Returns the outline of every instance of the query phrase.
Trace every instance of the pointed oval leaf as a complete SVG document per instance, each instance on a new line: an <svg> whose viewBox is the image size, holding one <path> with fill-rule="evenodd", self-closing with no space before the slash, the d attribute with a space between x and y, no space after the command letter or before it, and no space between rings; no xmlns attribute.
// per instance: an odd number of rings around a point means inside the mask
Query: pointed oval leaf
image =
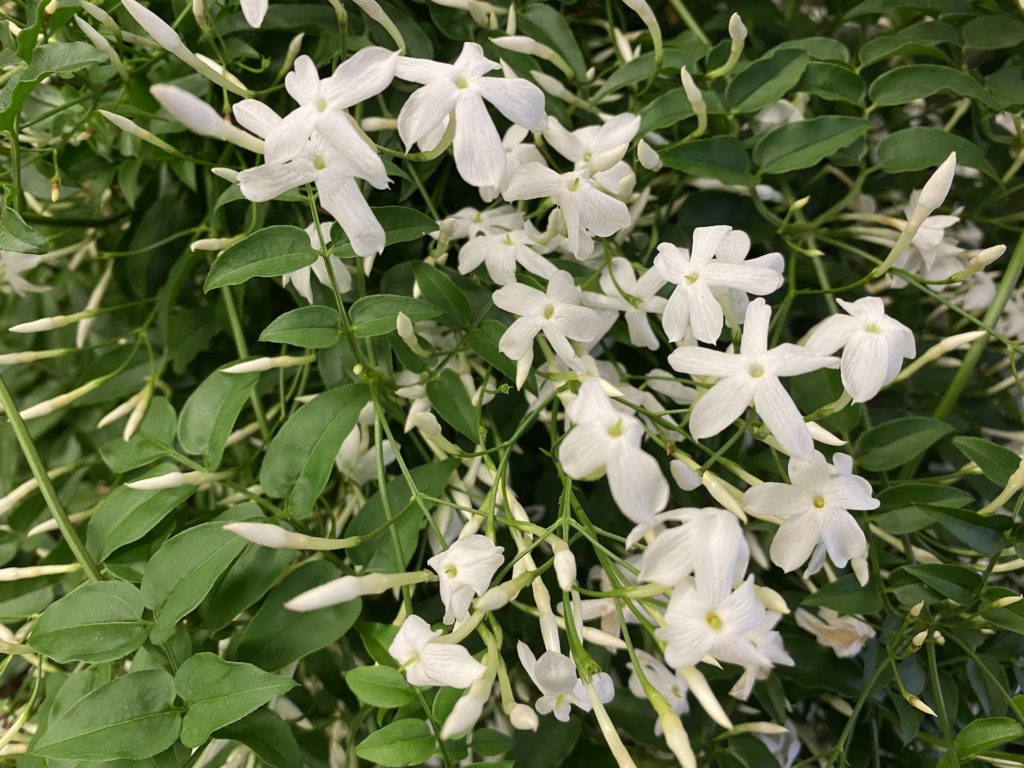
<svg viewBox="0 0 1024 768"><path fill-rule="evenodd" d="M914 64L888 70L878 77L869 87L868 96L873 107L895 106L902 105L940 93L969 98L998 111L999 105L989 92L967 72L951 67L934 64Z"/></svg>
<svg viewBox="0 0 1024 768"><path fill-rule="evenodd" d="M757 111L779 100L797 84L807 67L809 60L808 55L802 51L791 49L781 49L770 53L755 61L732 79L726 90L726 101L732 111L739 113L748 113Z"/></svg>
<svg viewBox="0 0 1024 768"><path fill-rule="evenodd" d="M754 147L753 158L764 174L779 174L811 167L847 147L867 133L871 124L863 118L839 116L824 116L779 126L763 136Z"/></svg>
<svg viewBox="0 0 1024 768"><path fill-rule="evenodd" d="M193 390L182 409L178 425L178 437L186 453L203 456L207 469L214 470L219 467L226 442L242 409L259 377L259 373L231 374L216 370Z"/></svg>
<svg viewBox="0 0 1024 768"><path fill-rule="evenodd" d="M287 344L308 349L319 349L332 346L341 338L340 317L337 310L323 305L311 305L286 312L270 323L260 335L259 341Z"/></svg>
<svg viewBox="0 0 1024 768"><path fill-rule="evenodd" d="M886 422L868 430L862 435L858 444L858 452L857 461L860 466L871 471L883 471L898 467L914 459L943 437L955 430L948 422L922 417L906 417Z"/></svg>
<svg viewBox="0 0 1024 768"><path fill-rule="evenodd" d="M396 331L396 319L399 312L403 313L413 322L432 319L444 313L442 309L424 300L404 296L379 294L362 297L353 304L349 314L353 324L352 329L357 337L363 338L383 335Z"/></svg>
<svg viewBox="0 0 1024 768"><path fill-rule="evenodd" d="M227 248L216 258L205 281L204 290L208 292L216 288L240 284L253 277L272 277L286 274L310 265L318 258L318 253L311 247L309 237L305 231L296 226L284 225L274 225L259 230Z"/></svg>
<svg viewBox="0 0 1024 768"><path fill-rule="evenodd" d="M344 675L346 683L359 700L368 705L383 708L391 708L403 706L413 700L414 694L403 673L391 667L378 665L367 667L360 667L347 671Z"/></svg>
<svg viewBox="0 0 1024 768"><path fill-rule="evenodd" d="M355 751L360 758L382 766L392 767L421 765L437 751L437 743L426 722L421 719L406 718L394 721L379 730L373 732L356 746Z"/></svg>

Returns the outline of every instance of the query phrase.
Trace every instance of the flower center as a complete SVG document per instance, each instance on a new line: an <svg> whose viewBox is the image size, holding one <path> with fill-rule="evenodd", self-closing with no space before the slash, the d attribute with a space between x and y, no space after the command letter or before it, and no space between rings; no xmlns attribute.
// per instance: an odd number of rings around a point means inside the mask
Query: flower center
<svg viewBox="0 0 1024 768"><path fill-rule="evenodd" d="M696 273L693 273L685 275L686 282L690 284L694 284L698 279L699 275L695 274Z"/></svg>
<svg viewBox="0 0 1024 768"><path fill-rule="evenodd" d="M580 177L576 177L568 186L568 190L573 192L577 191L580 185Z"/></svg>
<svg viewBox="0 0 1024 768"><path fill-rule="evenodd" d="M448 566L444 569L444 573L450 578L454 579L457 575L458 571L457 567L453 564Z"/></svg>
<svg viewBox="0 0 1024 768"><path fill-rule="evenodd" d="M753 363L748 367L748 371L751 377L756 379L762 377L764 374L764 369L759 363Z"/></svg>
<svg viewBox="0 0 1024 768"><path fill-rule="evenodd" d="M463 76L459 76L455 78L454 82L457 88L462 89L467 89L469 86L469 81Z"/></svg>
<svg viewBox="0 0 1024 768"><path fill-rule="evenodd" d="M327 100L321 97L315 103L316 107L319 112L325 112L328 107Z"/></svg>
<svg viewBox="0 0 1024 768"><path fill-rule="evenodd" d="M589 163L592 158L592 153L589 151L585 151L582 157L582 158L584 162Z"/></svg>
<svg viewBox="0 0 1024 768"><path fill-rule="evenodd" d="M723 626L723 623L720 617L713 611L709 611L705 618L708 626L714 630L721 630Z"/></svg>
<svg viewBox="0 0 1024 768"><path fill-rule="evenodd" d="M510 234L505 234L504 239L504 243L505 245L510 246L514 245L513 239L512 239Z"/></svg>
<svg viewBox="0 0 1024 768"><path fill-rule="evenodd" d="M553 318L556 312L555 306L551 304L547 304L543 309L543 317L549 320Z"/></svg>
<svg viewBox="0 0 1024 768"><path fill-rule="evenodd" d="M322 170L326 167L326 163L322 156L318 156L313 159L313 166L318 170Z"/></svg>
<svg viewBox="0 0 1024 768"><path fill-rule="evenodd" d="M614 424L607 428L607 432L609 436L616 437L622 436L623 431L622 422L621 418L614 423Z"/></svg>
<svg viewBox="0 0 1024 768"><path fill-rule="evenodd" d="M823 496L819 494L814 494L812 498L812 503L815 508L819 509L824 508L825 504L825 500Z"/></svg>
<svg viewBox="0 0 1024 768"><path fill-rule="evenodd" d="M870 333L879 333L880 330L877 324L872 322L865 325L865 330Z"/></svg>

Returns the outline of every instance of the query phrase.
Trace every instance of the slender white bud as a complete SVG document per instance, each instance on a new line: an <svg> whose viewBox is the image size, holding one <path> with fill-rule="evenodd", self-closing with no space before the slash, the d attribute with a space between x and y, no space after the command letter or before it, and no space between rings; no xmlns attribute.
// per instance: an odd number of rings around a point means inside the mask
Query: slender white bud
<svg viewBox="0 0 1024 768"><path fill-rule="evenodd" d="M577 576L577 566L575 558L567 543L559 537L551 536L549 541L554 554L554 568L559 588L565 592L569 592L574 588Z"/></svg>
<svg viewBox="0 0 1024 768"><path fill-rule="evenodd" d="M221 167L215 167L210 170L214 175L227 181L233 184L237 182L239 171L233 169Z"/></svg>
<svg viewBox="0 0 1024 768"><path fill-rule="evenodd" d="M131 397L108 412L98 421L96 425L97 429L102 429L130 413L142 397L142 393L140 392Z"/></svg>
<svg viewBox="0 0 1024 768"><path fill-rule="evenodd" d="M122 0L122 4L128 12L150 37L169 52L177 54L182 51L189 52L178 34L161 18L135 0Z"/></svg>
<svg viewBox="0 0 1024 768"><path fill-rule="evenodd" d="M497 651L493 646L488 649L484 673L472 683L464 695L458 699L450 714L446 719L439 733L442 740L450 739L465 733L474 727L481 715L484 707L490 699L497 670Z"/></svg>
<svg viewBox="0 0 1024 768"><path fill-rule="evenodd" d="M36 350L13 353L0 354L0 366L24 364L36 362L40 360L60 357L69 354L76 350L69 348L59 348L47 350Z"/></svg>
<svg viewBox="0 0 1024 768"><path fill-rule="evenodd" d="M698 764L687 733L679 717L669 709L664 708L659 715L659 720L663 734L670 749L676 758L681 768L697 768Z"/></svg>
<svg viewBox="0 0 1024 768"><path fill-rule="evenodd" d="M479 611L494 611L502 608L514 599L524 587L531 583L538 574L534 569L521 574L510 580L492 587L474 601L474 608Z"/></svg>
<svg viewBox="0 0 1024 768"><path fill-rule="evenodd" d="M517 30L517 14L515 4L513 3L509 6L506 19L505 34L508 35L515 35Z"/></svg>
<svg viewBox="0 0 1024 768"><path fill-rule="evenodd" d="M278 549L310 550L323 551L343 549L359 544L362 540L359 536L337 539L310 536L290 531L274 524L250 522L235 522L224 525L224 529L232 532L249 541L266 547Z"/></svg>
<svg viewBox="0 0 1024 768"><path fill-rule="evenodd" d="M747 29L738 13L733 13L728 24L728 31L730 38L734 43L742 43L747 39L748 33Z"/></svg>
<svg viewBox="0 0 1024 768"><path fill-rule="evenodd" d="M225 238L202 238L191 243L189 247L192 252L201 251L222 251L229 247L240 239L237 237L229 237Z"/></svg>
<svg viewBox="0 0 1024 768"><path fill-rule="evenodd" d="M87 23L76 14L74 17L75 22L78 27L86 36L95 47L105 54L120 76L123 80L128 80L128 73L122 61L117 53L108 41L95 29Z"/></svg>
<svg viewBox="0 0 1024 768"><path fill-rule="evenodd" d="M286 609L298 612L306 612L337 604L351 601L362 596L380 594L394 588L423 582L434 579L433 573L422 571L402 573L376 573L359 576L342 576L298 595L284 604Z"/></svg>
<svg viewBox="0 0 1024 768"><path fill-rule="evenodd" d="M952 151L947 158L936 170L924 185L918 197L915 209L910 217L912 221L921 222L929 216L944 202L950 190L956 166L956 153Z"/></svg>
<svg viewBox="0 0 1024 768"><path fill-rule="evenodd" d="M126 422L122 435L123 440L128 441L133 437L139 428L148 410L153 392L152 385L147 385L143 390L140 398L131 412Z"/></svg>
<svg viewBox="0 0 1024 768"><path fill-rule="evenodd" d="M1021 601L1024 597L1021 595L1011 595L995 600L992 605L993 608L1004 608Z"/></svg>
<svg viewBox="0 0 1024 768"><path fill-rule="evenodd" d="M914 695L906 695L906 700L909 704L920 711L933 717L937 716L934 710L920 699L920 698Z"/></svg>
<svg viewBox="0 0 1024 768"><path fill-rule="evenodd" d="M656 172L662 169L663 165L659 155L645 140L641 139L638 143L637 148L637 156L641 166L648 170Z"/></svg>
<svg viewBox="0 0 1024 768"><path fill-rule="evenodd" d="M223 373L236 374L241 374L259 372L302 365L314 362L317 357L313 354L301 356L290 356L266 357L255 358L221 369Z"/></svg>
<svg viewBox="0 0 1024 768"><path fill-rule="evenodd" d="M754 590L758 599L765 608L771 611L785 615L789 614L790 610L786 602L779 593L770 587L755 585Z"/></svg>
<svg viewBox="0 0 1024 768"><path fill-rule="evenodd" d="M511 725L518 730L536 731L539 726L539 719L537 714L533 708L521 703L516 703L511 709L508 714Z"/></svg>
<svg viewBox="0 0 1024 768"><path fill-rule="evenodd" d="M431 354L420 344L413 325L409 317L402 312L398 312L396 319L396 330L398 335L413 353L421 357L426 357Z"/></svg>
<svg viewBox="0 0 1024 768"><path fill-rule="evenodd" d="M159 490L187 486L199 486L225 477L228 473L223 472L217 473L210 473L199 471L182 472L175 471L126 483L126 487L136 490Z"/></svg>
<svg viewBox="0 0 1024 768"><path fill-rule="evenodd" d="M670 473L673 479L680 488L685 491L692 491L699 487L702 483L700 474L691 466L685 462L674 458L670 463Z"/></svg>
<svg viewBox="0 0 1024 768"><path fill-rule="evenodd" d="M511 35L491 38L490 42L499 47L511 51L533 56L551 63L569 78L573 77L573 70L563 57L550 47L524 35Z"/></svg>
<svg viewBox="0 0 1024 768"><path fill-rule="evenodd" d="M411 422L413 426L435 450L438 454L447 455L457 455L461 452L458 447L444 436L440 423L434 414L426 411L419 411L411 415Z"/></svg>
<svg viewBox="0 0 1024 768"><path fill-rule="evenodd" d="M248 150L258 153L263 153L263 141L226 120L206 102L185 90L174 85L158 84L150 87L150 92L163 108L167 112L177 121L196 134L230 142Z"/></svg>
<svg viewBox="0 0 1024 768"><path fill-rule="evenodd" d="M111 259L107 264L99 280L91 292L85 308L86 313L97 309L100 305L110 284L112 277L114 263ZM95 321L95 315L84 318L76 327L76 348L84 347L90 330Z"/></svg>
<svg viewBox="0 0 1024 768"><path fill-rule="evenodd" d="M915 649L919 648L923 645L927 638L929 633L928 630L921 630L912 638L911 643L911 647Z"/></svg>
<svg viewBox="0 0 1024 768"><path fill-rule="evenodd" d="M731 72L739 61L742 54L747 36L747 30L738 13L733 13L729 20L728 31L731 41L729 57L723 65L706 74L709 79L720 77Z"/></svg>
<svg viewBox="0 0 1024 768"><path fill-rule="evenodd" d="M23 567L16 567L0 568L0 582L8 582L69 573L79 570L81 566L77 563L56 565L43 565Z"/></svg>
<svg viewBox="0 0 1024 768"><path fill-rule="evenodd" d="M686 97L695 113L698 111L698 105L704 106L705 104L702 94L696 83L686 67L685 66L680 69L680 78Z"/></svg>
<svg viewBox="0 0 1024 768"><path fill-rule="evenodd" d="M724 508L733 513L740 521L745 523L747 519L746 513L738 497L742 495L730 484L722 480L710 470L706 470L701 477L701 482L710 495Z"/></svg>
<svg viewBox="0 0 1024 768"><path fill-rule="evenodd" d="M360 120L360 128L365 132L378 132L388 130L397 130L397 120L393 118L373 117L367 117Z"/></svg>
<svg viewBox="0 0 1024 768"><path fill-rule="evenodd" d="M56 315L18 324L9 328L9 331L15 333L29 333L44 332L66 326L72 324L80 319L73 315Z"/></svg>
<svg viewBox="0 0 1024 768"><path fill-rule="evenodd" d="M589 104L578 96L569 90L557 79L539 70L531 70L530 74L539 87L550 95L587 111L593 112L594 108Z"/></svg>
<svg viewBox="0 0 1024 768"><path fill-rule="evenodd" d="M4 515L13 509L22 501L38 489L38 481L33 477L17 486L0 499L0 516ZM70 472L74 467L70 465L55 468L47 472L48 477L52 480Z"/></svg>
<svg viewBox="0 0 1024 768"><path fill-rule="evenodd" d="M92 380L81 386L69 392L57 396L20 411L21 418L26 421L54 413L93 391L103 383L104 379L100 378Z"/></svg>
<svg viewBox="0 0 1024 768"><path fill-rule="evenodd" d="M106 110L98 109L98 113L123 131L157 147L171 153L176 153L174 147L140 126L130 119Z"/></svg>
<svg viewBox="0 0 1024 768"><path fill-rule="evenodd" d="M595 716L609 749L619 768L636 768L635 763L630 756L595 689L592 683L585 683L585 687Z"/></svg>
<svg viewBox="0 0 1024 768"><path fill-rule="evenodd" d="M976 272L986 267L998 259L1006 252L1006 245L996 245L980 251L971 258L968 263L968 269Z"/></svg>
<svg viewBox="0 0 1024 768"><path fill-rule="evenodd" d="M702 673L694 667L678 669L678 673L687 684L689 688L710 718L724 729L731 729L733 724Z"/></svg>
<svg viewBox="0 0 1024 768"><path fill-rule="evenodd" d="M299 33L293 37L290 41L286 51L282 66L282 71L286 72L291 70L296 59L300 53L302 44L304 39L305 33Z"/></svg>
<svg viewBox="0 0 1024 768"><path fill-rule="evenodd" d="M79 0L79 4L85 12L102 25L116 33L119 28L114 19L104 10L88 0Z"/></svg>
<svg viewBox="0 0 1024 768"><path fill-rule="evenodd" d="M868 564L866 558L862 557L851 559L851 567L858 582L862 587L867 585L870 575Z"/></svg>

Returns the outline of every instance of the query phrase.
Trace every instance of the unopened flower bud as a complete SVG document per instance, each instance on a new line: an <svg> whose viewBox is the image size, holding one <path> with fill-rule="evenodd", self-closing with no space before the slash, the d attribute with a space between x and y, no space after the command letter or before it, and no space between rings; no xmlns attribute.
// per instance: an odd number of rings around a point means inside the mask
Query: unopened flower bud
<svg viewBox="0 0 1024 768"><path fill-rule="evenodd" d="M117 127L126 133L142 140L172 154L176 153L174 147L140 126L130 119L106 110L98 109L97 112Z"/></svg>
<svg viewBox="0 0 1024 768"><path fill-rule="evenodd" d="M992 608L1004 608L1021 601L1024 597L1021 595L1011 595L995 600L992 604Z"/></svg>
<svg viewBox="0 0 1024 768"><path fill-rule="evenodd" d="M20 411L21 418L26 421L55 413L98 388L103 382L104 378L98 378L90 381L83 385L66 393L59 395Z"/></svg>
<svg viewBox="0 0 1024 768"><path fill-rule="evenodd" d="M869 580L869 568L866 559L862 557L851 559L851 567L860 586L866 586Z"/></svg>
<svg viewBox="0 0 1024 768"><path fill-rule="evenodd" d="M936 644L941 646L945 644L945 637L940 631L936 630L932 634L932 638Z"/></svg>
<svg viewBox="0 0 1024 768"><path fill-rule="evenodd" d="M519 592L536 578L537 574L536 570L530 570L508 581L504 582L489 589L474 601L475 609L481 611L494 611L502 608L518 596Z"/></svg>
<svg viewBox="0 0 1024 768"><path fill-rule="evenodd" d="M950 190L956 166L956 153L952 151L945 161L941 164L927 181L919 194L915 208L911 215L911 221L921 222L933 213L945 200Z"/></svg>
<svg viewBox="0 0 1024 768"><path fill-rule="evenodd" d="M88 0L79 0L79 4L83 10L95 20L115 33L120 29L112 17L104 10Z"/></svg>
<svg viewBox="0 0 1024 768"><path fill-rule="evenodd" d="M345 575L300 594L285 603L284 607L290 611L304 612L350 601L363 596L380 594L393 588L420 583L433 579L433 574L425 571L399 573L376 573L357 576Z"/></svg>
<svg viewBox="0 0 1024 768"><path fill-rule="evenodd" d="M79 570L81 566L77 563L66 564L0 568L0 582L8 582L69 573Z"/></svg>
<svg viewBox="0 0 1024 768"><path fill-rule="evenodd" d="M177 121L196 134L229 142L248 150L262 154L264 145L262 140L227 121L206 102L185 90L174 85L157 84L150 87L150 92L163 108L167 112Z"/></svg>
<svg viewBox="0 0 1024 768"><path fill-rule="evenodd" d="M222 251L238 241L239 237L229 237L227 238L202 238L191 243L189 247L192 252L201 251Z"/></svg>
<svg viewBox="0 0 1024 768"><path fill-rule="evenodd" d="M251 359L220 370L225 373L236 374L253 373L302 365L314 362L316 358L313 354L301 356L293 356L263 357Z"/></svg>
<svg viewBox="0 0 1024 768"><path fill-rule="evenodd" d="M517 730L536 731L539 726L539 719L537 714L533 708L521 703L516 703L508 713L509 719L512 726Z"/></svg>
<svg viewBox="0 0 1024 768"><path fill-rule="evenodd" d="M701 92L688 70L685 66L680 69L680 80L686 97L696 115L699 105L703 106L705 103Z"/></svg>
<svg viewBox="0 0 1024 768"><path fill-rule="evenodd" d="M911 647L915 649L919 648L923 645L927 638L929 633L928 630L922 630L913 636L911 643Z"/></svg>
<svg viewBox="0 0 1024 768"><path fill-rule="evenodd" d="M134 490L160 490L188 486L200 486L223 478L229 474L224 472L216 473L210 473L199 471L182 472L175 471L126 483L125 486Z"/></svg>
<svg viewBox="0 0 1024 768"><path fill-rule="evenodd" d="M491 38L490 42L501 48L515 52L533 56L551 63L570 79L574 76L573 70L561 55L548 46L524 35L511 35Z"/></svg>
<svg viewBox="0 0 1024 768"><path fill-rule="evenodd" d="M698 764L687 733L679 716L666 707L659 714L658 721L661 726L663 734L670 749L682 768L697 768Z"/></svg>
<svg viewBox="0 0 1024 768"><path fill-rule="evenodd" d="M554 568L559 588L565 592L571 591L575 585L577 574L577 567L575 558L567 543L561 538L552 536L549 542L554 553Z"/></svg>
<svg viewBox="0 0 1024 768"><path fill-rule="evenodd" d="M233 169L221 167L215 167L210 169L214 175L227 181L233 184L237 182L239 171Z"/></svg>
<svg viewBox="0 0 1024 768"><path fill-rule="evenodd" d="M777 591L768 587L755 585L755 593L758 599L765 608L771 611L785 615L791 613L787 603Z"/></svg>
<svg viewBox="0 0 1024 768"><path fill-rule="evenodd" d="M282 549L328 551L347 548L359 544L363 539L358 536L336 539L309 536L284 529L274 524L251 522L231 522L222 527L249 541L269 548Z"/></svg>
<svg viewBox="0 0 1024 768"><path fill-rule="evenodd" d="M127 80L128 74L121 59L109 42L95 29L76 14L74 17L75 24L96 48L100 50L108 59L123 80ZM59 199L59 180L57 183L57 196ZM56 202L55 198L52 202Z"/></svg>
<svg viewBox="0 0 1024 768"><path fill-rule="evenodd" d="M924 713L934 717L936 716L935 711L925 703L917 696L908 694L905 698L908 703L915 708Z"/></svg>
<svg viewBox="0 0 1024 768"><path fill-rule="evenodd" d="M396 130L397 126L397 120L392 118L374 117L367 117L360 120L360 128L365 132L378 132L388 130Z"/></svg>
<svg viewBox="0 0 1024 768"><path fill-rule="evenodd" d="M637 157L641 166L648 170L656 172L662 169L663 165L659 155L645 140L641 139L638 143L637 148Z"/></svg>
<svg viewBox="0 0 1024 768"><path fill-rule="evenodd" d="M1006 252L1006 245L996 245L980 251L971 258L968 263L968 270L975 272L980 271L998 259Z"/></svg>
<svg viewBox="0 0 1024 768"><path fill-rule="evenodd" d="M695 469L685 462L679 459L675 459L671 461L669 466L671 475L676 484L684 491L692 491L699 487L702 483L701 476Z"/></svg>

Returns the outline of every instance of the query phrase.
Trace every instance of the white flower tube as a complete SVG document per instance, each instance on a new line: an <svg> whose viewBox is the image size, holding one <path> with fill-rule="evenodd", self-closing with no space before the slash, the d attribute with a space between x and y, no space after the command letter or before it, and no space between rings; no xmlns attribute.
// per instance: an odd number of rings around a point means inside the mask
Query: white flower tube
<svg viewBox="0 0 1024 768"><path fill-rule="evenodd" d="M548 61L561 71L566 77L571 79L575 76L571 67L562 56L548 46L541 43L526 35L508 35L491 38L490 42L503 49L532 56Z"/></svg>
<svg viewBox="0 0 1024 768"><path fill-rule="evenodd" d="M110 260L99 280L91 292L85 308L85 312L90 312L98 308L110 284L112 277L114 262ZM75 344L78 349L84 347L90 330L95 321L95 314L82 320L76 328L76 339Z"/></svg>
<svg viewBox="0 0 1024 768"><path fill-rule="evenodd" d="M74 17L75 22L79 29L83 32L93 45L106 55L122 79L127 82L128 80L128 73L122 61L117 53L111 45L98 31L88 24L76 14Z"/></svg>
<svg viewBox="0 0 1024 768"><path fill-rule="evenodd" d="M300 612L306 612L337 604L351 601L361 596L380 594L393 588L425 582L433 579L434 575L425 571L386 574L376 573L359 576L342 576L298 595L284 604L285 609Z"/></svg>
<svg viewBox="0 0 1024 768"><path fill-rule="evenodd" d="M230 474L229 472L210 473L199 471L182 472L174 471L165 474L126 483L125 486L134 490L160 490L185 486L200 486L223 478Z"/></svg>
<svg viewBox="0 0 1024 768"><path fill-rule="evenodd" d="M157 84L150 87L151 94L172 117L194 133L228 142L257 153L263 153L264 141L239 128L226 120L213 109L208 103L179 87L166 84Z"/></svg>
<svg viewBox="0 0 1024 768"><path fill-rule="evenodd" d="M149 131L143 128L130 119L112 112L98 108L97 112L105 118L123 131L172 154L177 154L175 148Z"/></svg>
<svg viewBox="0 0 1024 768"><path fill-rule="evenodd" d="M303 550L326 551L342 549L358 545L362 541L362 537L356 536L338 539L315 537L290 531L274 524L251 522L234 522L223 525L224 529L232 532L249 541L269 548Z"/></svg>
<svg viewBox="0 0 1024 768"><path fill-rule="evenodd" d="M98 377L75 389L44 401L21 411L19 416L26 421L55 413L98 388L106 379Z"/></svg>
<svg viewBox="0 0 1024 768"><path fill-rule="evenodd" d="M647 28L651 36L654 49L655 62L659 65L663 58L663 48L662 33L660 25L654 12L646 0L623 0L624 4L636 13Z"/></svg>
<svg viewBox="0 0 1024 768"><path fill-rule="evenodd" d="M286 356L253 358L222 369L222 372L232 374L241 374L259 372L302 365L314 362L317 357L313 354L301 356Z"/></svg>

